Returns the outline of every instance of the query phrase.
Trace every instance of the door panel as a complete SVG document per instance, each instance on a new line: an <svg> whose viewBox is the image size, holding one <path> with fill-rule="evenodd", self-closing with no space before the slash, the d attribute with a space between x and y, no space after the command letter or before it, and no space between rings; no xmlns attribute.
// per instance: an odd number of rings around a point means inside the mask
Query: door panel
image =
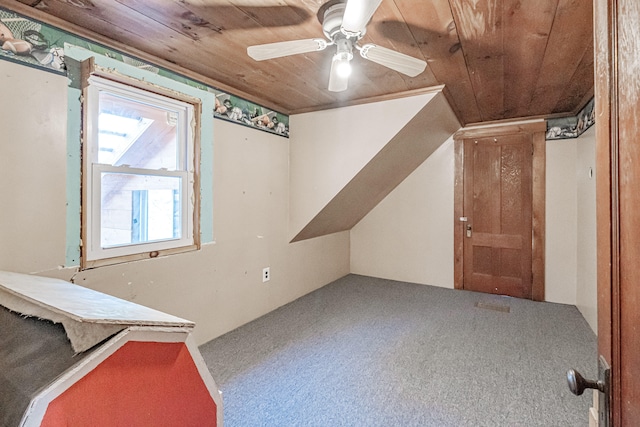
<svg viewBox="0 0 640 427"><path fill-rule="evenodd" d="M528 298L532 297L532 173L532 137L528 134L514 134L491 137L464 140L464 192L463 209L466 220L463 242L463 289Z"/></svg>
<svg viewBox="0 0 640 427"><path fill-rule="evenodd" d="M638 111L640 107L640 26L640 3L636 0L594 0L596 130L598 282L598 351L611 367L610 417L612 426L640 426L640 326L640 243L640 155Z"/></svg>

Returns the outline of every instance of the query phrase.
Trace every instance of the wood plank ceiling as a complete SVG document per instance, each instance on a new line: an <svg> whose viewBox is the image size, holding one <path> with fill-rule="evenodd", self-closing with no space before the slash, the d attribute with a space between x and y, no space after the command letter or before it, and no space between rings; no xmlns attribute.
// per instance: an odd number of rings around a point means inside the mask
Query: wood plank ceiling
<svg viewBox="0 0 640 427"><path fill-rule="evenodd" d="M7 5L22 3L36 9L39 16L51 15L88 31L85 35L97 34L120 43L115 46L130 53L143 52L204 76L205 82L286 113L310 111L373 98L388 97L444 83L451 104L464 124L525 117L575 114L593 95L593 74L592 1L586 0L383 0L367 28L367 32L361 43L372 42L427 61L427 70L413 79L356 56L348 91L336 93L327 90L330 63L333 49L259 62L247 57L246 50L250 45L323 36L316 14L324 0L0 0Z"/></svg>

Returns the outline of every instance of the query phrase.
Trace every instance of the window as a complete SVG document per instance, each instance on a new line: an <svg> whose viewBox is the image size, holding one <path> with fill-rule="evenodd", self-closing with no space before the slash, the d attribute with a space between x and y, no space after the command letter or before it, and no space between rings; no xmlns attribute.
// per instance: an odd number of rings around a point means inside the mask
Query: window
<svg viewBox="0 0 640 427"><path fill-rule="evenodd" d="M83 267L88 267L156 256L181 250L193 249L196 245L194 217L196 196L195 153L195 132L196 114L192 103L91 74L85 93L83 209Z"/></svg>

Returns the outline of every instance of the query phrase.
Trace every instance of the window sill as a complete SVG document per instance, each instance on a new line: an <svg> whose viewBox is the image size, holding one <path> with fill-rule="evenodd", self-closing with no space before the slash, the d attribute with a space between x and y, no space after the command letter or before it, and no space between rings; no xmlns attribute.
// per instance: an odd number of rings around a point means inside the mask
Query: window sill
<svg viewBox="0 0 640 427"><path fill-rule="evenodd" d="M197 244L187 246L146 252L101 259L91 260L82 259L81 262L80 270L87 270L99 267L138 261L163 257L170 255L195 251L199 250L200 246Z"/></svg>

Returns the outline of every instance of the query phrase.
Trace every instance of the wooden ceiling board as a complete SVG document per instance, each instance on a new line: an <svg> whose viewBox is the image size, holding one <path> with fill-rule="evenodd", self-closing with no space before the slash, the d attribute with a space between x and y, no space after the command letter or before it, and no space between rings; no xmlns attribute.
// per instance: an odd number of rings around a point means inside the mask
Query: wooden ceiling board
<svg viewBox="0 0 640 427"><path fill-rule="evenodd" d="M180 3L172 1L167 1L160 3L154 1L134 0L116 0L116 2L129 9L134 13L139 13L149 18L157 23L193 40L199 40L210 37L213 34L219 34L222 29L212 24L188 8L186 3Z"/></svg>
<svg viewBox="0 0 640 427"><path fill-rule="evenodd" d="M421 60L427 61L407 25L403 20L403 17L397 5L392 2L383 2L377 10L371 23L368 27L366 36L363 42L370 42L402 53ZM395 73L380 65L372 64L390 74L397 74L406 84L405 90L436 85L439 83L428 66L424 72L414 78L400 74Z"/></svg>
<svg viewBox="0 0 640 427"><path fill-rule="evenodd" d="M404 11L403 18L426 59L428 64L439 84L445 84L453 102L452 106L459 117L464 117L466 122L480 122L480 114L478 106L475 98L464 55L461 49L460 41L449 2L445 0L437 0L417 3L413 0L396 0L396 4Z"/></svg>
<svg viewBox="0 0 640 427"><path fill-rule="evenodd" d="M504 103L504 64L505 60L504 39L504 29L502 13L503 0L489 0L482 2L475 0L451 0L450 2L465 59L475 96L480 107L481 121L487 121L503 119Z"/></svg>
<svg viewBox="0 0 640 427"><path fill-rule="evenodd" d="M548 39L553 23L558 0L539 0L535 2L523 2L519 0L504 0L503 18L505 29L505 51L506 55L505 68L504 110L503 115L507 117L526 117L530 115L529 106L534 93L542 63L540 59L544 57Z"/></svg>
<svg viewBox="0 0 640 427"><path fill-rule="evenodd" d="M574 74L566 85L559 102L555 107L554 113L562 113L573 109L576 113L585 106L588 101L593 97L593 83L589 84L589 82L593 82L594 78L594 57L593 52L594 50L593 39L590 39L590 43L585 49L583 57Z"/></svg>
<svg viewBox="0 0 640 427"><path fill-rule="evenodd" d="M317 7L313 8L296 5L295 2L282 2L278 5L265 5L264 2L258 2L254 5L250 5L245 2L234 2L236 8L244 13L247 18L244 22L247 26L234 25L231 29L236 30L265 27L289 27L301 25L310 20L316 20L315 14ZM228 11L224 10L230 6L218 5L213 8L218 16L224 16L228 15ZM287 5L286 9L281 6Z"/></svg>
<svg viewBox="0 0 640 427"><path fill-rule="evenodd" d="M531 115L558 112L556 106L562 102L561 96L582 62L586 51L591 47L589 55L593 57L593 23L592 4L583 0L559 0L552 29L548 39L547 46L530 108ZM591 86L593 86L593 77L591 77Z"/></svg>
<svg viewBox="0 0 640 427"><path fill-rule="evenodd" d="M272 87L278 87L280 101L278 103L288 111L300 104L308 105L329 103L334 99L327 90L331 53L327 51L310 53L293 57L278 58L268 61L257 62L246 55L246 49L249 45L283 41L323 37L322 29L314 13L305 21L303 26L292 27L288 26L271 27L247 30L236 30L235 26L239 19L228 19L222 14L216 18L224 21L225 28L222 35L210 41L214 46L213 50L221 60L219 68L226 70L236 70L235 75L224 77L233 81L235 86L247 91L255 91L257 86L265 93L269 94ZM227 62L227 58L238 58L242 63L231 68ZM246 16L244 10L238 6L237 12ZM210 73L217 73L213 69ZM289 10L283 7L283 11Z"/></svg>
<svg viewBox="0 0 640 427"><path fill-rule="evenodd" d="M82 10L62 0L47 0L47 12L55 16L65 17L64 20L71 19L80 26L91 30L113 40L126 40L125 43L161 58L168 59L172 62L166 52L179 51L183 47L179 40L180 34L171 29L149 18L116 2L102 2ZM145 49L141 48L139 40L150 40L154 42L144 45ZM113 19L114 15L118 19Z"/></svg>
<svg viewBox="0 0 640 427"><path fill-rule="evenodd" d="M290 31L288 26L282 26L277 29L268 28L261 31L260 38L255 33L256 24L253 29L245 30L236 28L248 28L247 21L256 21L255 12L247 12L245 7L224 7L226 15L218 12L218 5L209 8L188 9L191 19L219 29L219 31L208 31L205 36L199 36L196 30L194 41L191 45L200 52L176 52L170 57L174 62L204 75L210 74L215 80L231 81L234 86L242 90L255 90L256 82L260 85L269 86L281 83L282 77L291 74L290 83L281 88L280 95L285 99L305 100L311 104L319 98L326 97L325 103L331 100L326 94L325 87L310 87L305 84L308 78L308 70L317 68L319 63L315 62L311 65L300 62L300 58L280 58L258 67L253 60L246 55L246 47L270 35L272 40L279 41L288 36L292 37L296 36L295 32ZM297 9L279 8L287 22L298 16ZM301 36L305 38L318 37L321 32L318 22L318 31ZM159 20L168 13L156 11ZM165 3L155 5L161 9ZM186 62L195 58L195 62ZM285 103L285 109L291 108ZM144 1L147 6L151 2ZM307 18L315 20L315 16ZM142 46L143 51L149 49ZM233 19L225 18L232 15ZM244 55L237 55L240 51ZM306 90L299 90L301 86Z"/></svg>
<svg viewBox="0 0 640 427"><path fill-rule="evenodd" d="M100 33L110 38L116 39L123 33L130 44L140 50L145 51L203 75L210 75L214 80L229 81L240 90L254 90L256 81L266 84L273 84L281 81L281 76L293 71L294 80L304 81L307 68L300 68L294 58L282 58L283 65L275 63L271 64L273 72L254 76L237 71L261 70L253 66L256 64L247 55L237 56L238 51L245 52L250 41L241 40L246 36L246 31L240 30L236 32L236 36L223 40L220 33L209 28L223 28L214 21L210 22L205 18L191 18L208 24L187 33L180 31L178 20L170 17L185 13L196 16L193 12L180 6L165 6L177 3L163 1L145 2L126 0L127 5L120 0L120 6L108 5L106 11L96 7L92 11L92 17L101 21L103 16L125 15L127 20L115 20L113 25L94 22L82 25L100 29ZM297 89L300 84L290 84L282 88L281 94L291 99L301 99L308 95L308 91L301 92ZM248 19L240 9L234 8L237 12L232 15L237 19L226 19L221 15L216 18L232 28L236 22ZM327 92L322 88L317 88L318 94L323 95ZM65 4L58 0L54 0L53 4ZM210 13L214 13L215 8L210 8ZM311 103L316 98L309 98ZM137 11L142 10L144 15Z"/></svg>
<svg viewBox="0 0 640 427"><path fill-rule="evenodd" d="M268 99L254 91L250 93L244 92L237 87L232 87L221 81L212 79L209 75L199 74L190 69L181 66L162 57L153 55L148 52L143 51L129 44L105 36L95 31L90 30L77 24L47 13L37 8L24 5L22 1L28 2L28 0L0 0L0 6L7 8L25 16L30 17L71 33L113 48L125 54L173 71L208 85L250 100L266 107L285 112L280 105L276 104L272 99ZM77 2L85 0L73 0Z"/></svg>
<svg viewBox="0 0 640 427"><path fill-rule="evenodd" d="M65 23L63 29L81 28L80 35L111 45L127 54L159 64L218 88L286 113L310 111L397 95L443 84L450 103L463 124L536 116L571 114L583 105L587 96L593 92L592 3L584 0L384 0L372 18L361 44L370 42L428 61L425 72L412 78L361 58L356 51L352 62L354 70L347 91L335 93L327 90L331 58L336 47L330 46L323 51L258 62L247 56L246 48L255 44L324 37L316 14L325 1L319 0L0 0L0 5L54 24Z"/></svg>
<svg viewBox="0 0 640 427"><path fill-rule="evenodd" d="M217 13L217 7L201 8L197 9L179 6L173 14L179 18L186 13L190 20L199 23L198 28L189 30L187 35L192 34L193 43L189 44L194 51L186 52L172 52L170 60L204 75L211 75L214 79L231 81L241 89L253 86L251 73L253 61L245 55L241 56L236 55L238 51L246 52L247 36L247 30L235 30L236 26L242 28L247 27L246 22L255 19L238 7L226 7L227 14L236 19L225 19L224 15ZM144 3L145 11L151 9L150 5L155 5L154 15L159 21L171 14L163 10L168 2L146 2L125 0L132 4ZM305 96L295 89L296 85L291 85L283 92L289 96ZM287 68L299 75L301 70L293 63ZM260 81L269 81L269 73L261 73ZM169 23L165 20L160 24L169 25L173 28L177 25ZM283 73L272 73L274 81ZM223 36L228 32L235 32L233 37ZM285 14L286 19L290 18L289 14ZM149 49L141 45L142 50ZM187 62L191 59L196 61ZM275 65L276 71L279 66ZM282 9L288 11L291 9Z"/></svg>

